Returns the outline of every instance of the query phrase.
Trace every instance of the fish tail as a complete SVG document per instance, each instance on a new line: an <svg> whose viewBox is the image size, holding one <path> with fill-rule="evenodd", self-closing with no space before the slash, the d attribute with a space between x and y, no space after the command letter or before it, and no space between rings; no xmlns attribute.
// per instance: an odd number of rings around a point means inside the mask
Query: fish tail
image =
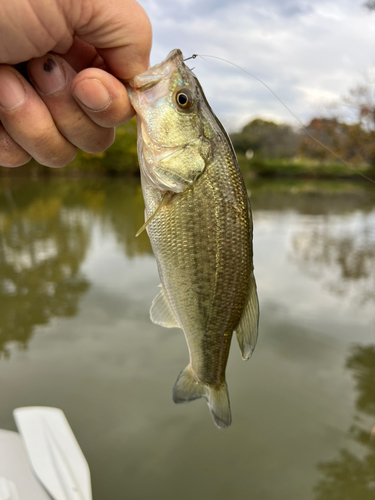
<svg viewBox="0 0 375 500"><path fill-rule="evenodd" d="M225 381L218 387L213 387L207 386L207 395L208 405L213 419L215 424L219 428L225 428L230 425L232 420L227 385Z"/></svg>
<svg viewBox="0 0 375 500"><path fill-rule="evenodd" d="M193 376L191 367L189 364L179 375L173 389L173 401L178 404L182 403L186 403L202 397L206 398L209 406L210 412L215 424L219 428L227 428L231 423L231 413L227 385L225 381L220 386L210 386L197 381Z"/></svg>
<svg viewBox="0 0 375 500"><path fill-rule="evenodd" d="M172 396L174 402L178 404L183 403L187 403L194 400L202 397L206 397L206 386L203 384L196 381L192 374L191 366L189 364L179 375L173 388Z"/></svg>

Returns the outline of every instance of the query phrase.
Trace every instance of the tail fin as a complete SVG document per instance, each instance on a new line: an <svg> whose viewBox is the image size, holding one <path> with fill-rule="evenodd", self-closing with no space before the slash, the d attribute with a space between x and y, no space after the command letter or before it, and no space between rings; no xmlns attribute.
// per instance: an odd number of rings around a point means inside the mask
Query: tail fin
<svg viewBox="0 0 375 500"><path fill-rule="evenodd" d="M208 405L213 419L215 424L219 428L225 428L230 425L232 420L231 415L229 399L228 391L226 382L224 381L219 387L215 388L211 387L207 387L208 395L207 394Z"/></svg>
<svg viewBox="0 0 375 500"><path fill-rule="evenodd" d="M226 382L224 381L220 386L216 387L203 384L196 381L192 374L190 364L179 375L173 389L173 401L178 404L183 403L187 403L196 399L203 397L207 399L208 405L215 424L218 428L227 428L231 423L231 415L229 399Z"/></svg>

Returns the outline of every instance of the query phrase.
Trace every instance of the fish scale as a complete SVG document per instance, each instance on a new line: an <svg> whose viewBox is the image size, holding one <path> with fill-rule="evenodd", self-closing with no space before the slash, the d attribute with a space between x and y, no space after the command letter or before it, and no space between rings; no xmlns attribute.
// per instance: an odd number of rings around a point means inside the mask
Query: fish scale
<svg viewBox="0 0 375 500"><path fill-rule="evenodd" d="M258 332L258 301L253 273L252 236L252 223L249 200L231 143L226 133L209 106L197 79L183 62L181 52L175 49L164 62L135 78L133 86L128 89L131 101L137 113L139 137L138 146L142 186L148 222L148 232L156 259L162 287L151 308L151 317L154 322L169 327L177 326L183 329L189 350L190 362L177 379L173 392L173 400L178 403L205 397L216 425L222 429L232 423L225 374L232 335L235 330L244 359L248 359L254 349ZM177 92L185 92L185 100L191 107L188 111L178 108Z"/></svg>

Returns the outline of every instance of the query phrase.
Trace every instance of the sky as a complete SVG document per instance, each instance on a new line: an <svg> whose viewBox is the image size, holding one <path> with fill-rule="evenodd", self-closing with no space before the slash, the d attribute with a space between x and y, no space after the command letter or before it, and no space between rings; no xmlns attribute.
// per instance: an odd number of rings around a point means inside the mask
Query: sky
<svg viewBox="0 0 375 500"><path fill-rule="evenodd" d="M186 58L194 53L211 55L227 59L247 70L266 83L303 123L308 123L313 117L338 115L347 121L353 120L353 112L346 106L341 104L352 88L367 82L375 87L375 12L368 11L364 6L364 0L179 0L138 0L149 15L153 28L153 47L150 64L160 63L173 48L180 48ZM299 124L271 93L257 81L239 70L223 62L207 58L203 60L198 58L189 62L199 80L213 109L229 132L237 130L256 117L293 124Z"/></svg>

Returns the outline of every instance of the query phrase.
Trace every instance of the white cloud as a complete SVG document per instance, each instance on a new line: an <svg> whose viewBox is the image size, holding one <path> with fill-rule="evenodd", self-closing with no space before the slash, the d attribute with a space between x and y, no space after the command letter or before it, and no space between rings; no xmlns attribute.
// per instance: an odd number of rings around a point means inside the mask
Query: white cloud
<svg viewBox="0 0 375 500"><path fill-rule="evenodd" d="M158 0L140 0L153 23L154 39L152 63L160 62L172 48L180 48L186 57L194 53L209 54L225 58L243 67L264 81L302 121L325 112L333 102L348 93L349 89L362 81L374 64L373 43L375 32L375 15L364 9L362 0L350 1L317 0L311 3L300 0L253 0L245 2L238 0ZM210 59L204 61L197 59L191 62L213 108L225 125L231 129L242 125L255 116L261 116L294 123L293 118L269 92L259 83L238 70L224 63Z"/></svg>

